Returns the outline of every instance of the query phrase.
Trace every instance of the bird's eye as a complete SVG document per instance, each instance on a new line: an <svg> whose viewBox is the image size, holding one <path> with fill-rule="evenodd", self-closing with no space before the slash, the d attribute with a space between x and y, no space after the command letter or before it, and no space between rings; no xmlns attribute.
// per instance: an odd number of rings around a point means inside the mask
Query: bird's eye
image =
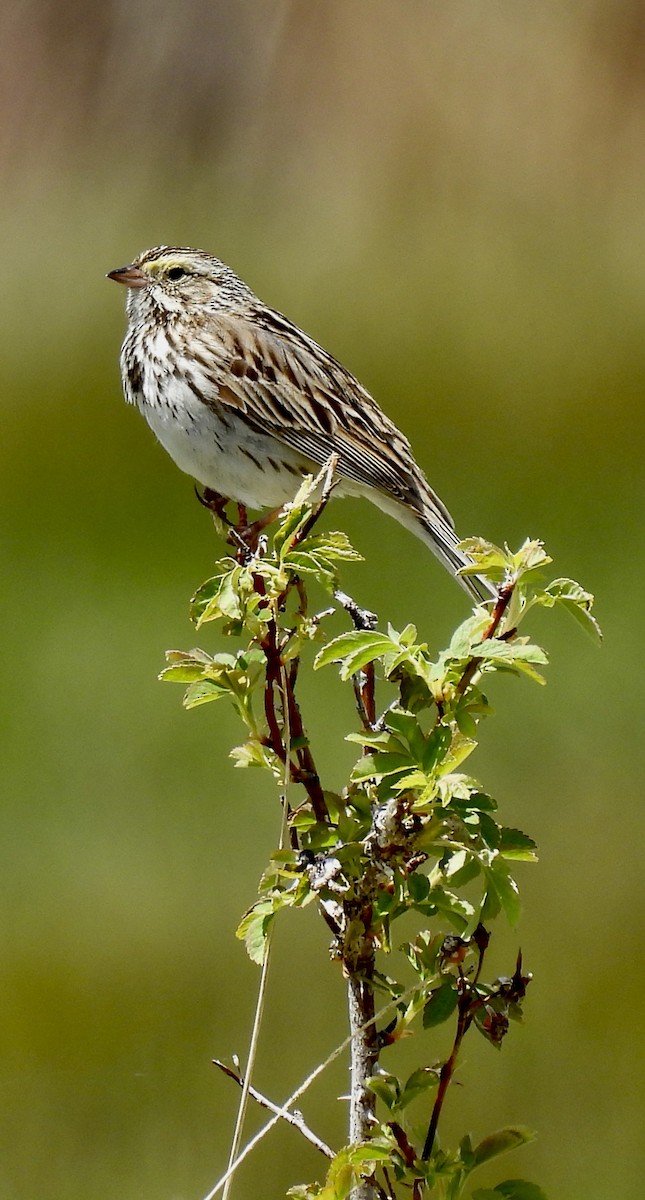
<svg viewBox="0 0 645 1200"><path fill-rule="evenodd" d="M184 267L177 266L169 269L167 273L167 278L172 281L177 281L181 279L186 273Z"/></svg>

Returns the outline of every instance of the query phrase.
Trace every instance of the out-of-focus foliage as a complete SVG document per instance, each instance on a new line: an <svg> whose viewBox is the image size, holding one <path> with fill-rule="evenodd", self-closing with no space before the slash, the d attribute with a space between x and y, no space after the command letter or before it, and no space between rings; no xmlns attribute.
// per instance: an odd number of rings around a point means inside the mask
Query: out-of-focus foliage
<svg viewBox="0 0 645 1200"><path fill-rule="evenodd" d="M528 687L521 705L499 692L492 740L476 765L500 798L517 791L541 850L541 870L526 881L521 943L535 974L527 1024L496 1069L487 1127L521 1115L542 1137L524 1152L523 1169L553 1194L584 1200L641 1196L643 1107L638 1060L643 985L637 908L641 894L643 689L638 632L645 575L642 547L643 478L645 26L636 0L527 3L258 2L102 4L19 0L0 14L3 269L0 470L3 607L1 873L2 910L0 1192L9 1199L191 1197L205 1194L225 1160L234 1097L209 1060L245 1046L256 974L226 937L277 837L277 818L261 776L221 768L234 729L223 712L221 744L207 709L187 720L155 678L164 646L186 642L183 599L222 551L190 488L121 400L117 361L124 298L102 275L154 243L196 244L215 252L351 367L413 440L418 459L453 512L460 531L514 544L540 531L563 573L583 580L595 594L606 643L600 653L561 624L544 639L559 668L546 693ZM464 597L409 535L365 506L346 502L342 520L368 564L357 569L357 598L399 628L410 618L441 642L464 611ZM286 1096L302 1066L297 1031L306 1027L313 1063L337 1041L343 999L333 968L318 973L322 936L313 920L307 937L279 939L258 1086ZM287 1129L248 1167L240 1193L280 1196L291 1178L313 1175L308 1149ZM302 704L329 714L328 771L343 779L337 736L348 723L332 673L321 672ZM327 1084L310 1118L332 1142L341 1142L343 1113L326 1107ZM477 1141L477 1098L462 1097ZM388 585L396 561L401 587ZM296 981L280 991L280 971Z"/></svg>

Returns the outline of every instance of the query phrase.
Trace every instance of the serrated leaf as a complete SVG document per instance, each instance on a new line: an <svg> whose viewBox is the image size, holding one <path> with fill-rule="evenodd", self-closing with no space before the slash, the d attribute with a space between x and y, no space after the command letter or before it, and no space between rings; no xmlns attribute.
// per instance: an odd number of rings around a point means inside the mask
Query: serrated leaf
<svg viewBox="0 0 645 1200"><path fill-rule="evenodd" d="M479 1166L495 1157L533 1141L536 1136L535 1132L524 1126L510 1126L499 1130L482 1139L473 1150L474 1166Z"/></svg>
<svg viewBox="0 0 645 1200"><path fill-rule="evenodd" d="M496 801L488 794L475 789L472 785L469 788L466 784L467 790L466 794L455 795L451 802L454 808L462 815L471 811L476 813L483 812L491 813L496 811L498 806ZM466 777L456 776L456 781L460 782ZM445 782L448 782L447 777Z"/></svg>
<svg viewBox="0 0 645 1200"><path fill-rule="evenodd" d="M345 1200L350 1194L353 1189L356 1182L356 1170L349 1164L344 1164L335 1171L332 1181L326 1185L321 1194L321 1200Z"/></svg>
<svg viewBox="0 0 645 1200"><path fill-rule="evenodd" d="M259 965L263 963L266 952L269 930L276 913L272 902L267 900L258 902L245 914L236 931L236 937L245 943L247 952L252 961Z"/></svg>
<svg viewBox="0 0 645 1200"><path fill-rule="evenodd" d="M499 846L501 835L500 825L487 813L482 812L479 815L479 825L482 838L488 848L496 850Z"/></svg>
<svg viewBox="0 0 645 1200"><path fill-rule="evenodd" d="M511 565L510 556L508 549L504 550L493 543L479 537L463 539L459 544L459 549L463 550L473 561L472 565L462 569L463 575L470 574L483 573L496 580L501 580Z"/></svg>
<svg viewBox="0 0 645 1200"><path fill-rule="evenodd" d="M308 537L302 544L308 552L318 555L323 555L330 560L357 561L364 561L363 557L352 545L346 533L341 530Z"/></svg>
<svg viewBox="0 0 645 1200"><path fill-rule="evenodd" d="M250 740L242 745L232 748L228 756L233 759L236 768L243 768L258 767L276 772L276 768L281 769L281 765L275 753L256 740Z"/></svg>
<svg viewBox="0 0 645 1200"><path fill-rule="evenodd" d="M204 651L198 648L194 648L190 651L172 650L167 650L165 656L168 663L196 663L207 666L218 660L227 660L231 666L236 661L234 656L230 654L221 654L212 657Z"/></svg>
<svg viewBox="0 0 645 1200"><path fill-rule="evenodd" d="M298 574L312 574L327 586L336 578L335 568L319 556L304 550L290 552L284 561L287 567Z"/></svg>
<svg viewBox="0 0 645 1200"><path fill-rule="evenodd" d="M219 585L214 595L202 605L202 589L197 593L192 606L197 615L196 622L198 628L203 624L223 616L231 618L242 618L242 607L239 594L236 585L239 581L240 573L239 567L234 570L224 575L219 581Z"/></svg>
<svg viewBox="0 0 645 1200"><path fill-rule="evenodd" d="M222 698L230 693L230 689L215 681L211 680L203 680L189 685L183 699L183 704L187 709L191 709L200 705L214 701Z"/></svg>
<svg viewBox="0 0 645 1200"><path fill-rule="evenodd" d="M536 597L537 603L547 604L545 597L549 597L552 601L564 607L597 643L602 642L602 632L599 624L591 612L594 602L594 597L573 580L562 578L552 581L541 596Z"/></svg>
<svg viewBox="0 0 645 1200"><path fill-rule="evenodd" d="M341 679L346 680L371 662L387 653L398 652L399 648L391 639L382 633L367 631L355 631L341 635L325 646L318 654L314 662L314 670L333 662L339 662Z"/></svg>
<svg viewBox="0 0 645 1200"><path fill-rule="evenodd" d="M373 778L377 781L410 769L410 760L408 756L400 753L376 752L375 754L359 760L352 772L352 780L362 780L368 778Z"/></svg>
<svg viewBox="0 0 645 1200"><path fill-rule="evenodd" d="M543 542L538 539L532 539L526 538L519 551L512 555L515 571L523 573L534 570L540 569L552 562L551 558L545 551Z"/></svg>
<svg viewBox="0 0 645 1200"><path fill-rule="evenodd" d="M505 641L500 639L490 638L473 647L472 653L474 658L490 661L501 661L524 668L527 664L538 663L544 665L548 664L548 659L544 650L540 647L520 639Z"/></svg>
<svg viewBox="0 0 645 1200"><path fill-rule="evenodd" d="M444 759L439 768L442 774L447 773L452 774L473 752L477 747L478 744L476 740L467 738L460 733L453 736L451 744L447 751Z"/></svg>
<svg viewBox="0 0 645 1200"><path fill-rule="evenodd" d="M503 826L500 831L499 853L505 858L514 860L529 861L533 862L537 861L537 846L533 839L519 830Z"/></svg>
<svg viewBox="0 0 645 1200"><path fill-rule="evenodd" d="M485 894L481 908L480 919L484 923L492 920L497 917L501 909L501 903L497 891L494 886L489 881L489 885Z"/></svg>
<svg viewBox="0 0 645 1200"><path fill-rule="evenodd" d="M204 676L204 665L193 662L187 662L183 663L175 663L165 668L159 673L158 678L161 681L179 682L184 684L202 680Z"/></svg>
<svg viewBox="0 0 645 1200"><path fill-rule="evenodd" d="M405 747L403 741L397 737L388 730L383 730L378 732L353 732L346 735L345 740L366 747L373 747L376 749L392 751L404 751Z"/></svg>
<svg viewBox="0 0 645 1200"><path fill-rule="evenodd" d="M473 647L481 645L483 636L490 622L490 614L480 612L467 618L452 635L446 654L447 658L460 660L470 657Z"/></svg>
<svg viewBox="0 0 645 1200"><path fill-rule="evenodd" d="M414 770L405 774L392 783L392 787L396 791L424 790L431 786L428 777L422 771Z"/></svg>

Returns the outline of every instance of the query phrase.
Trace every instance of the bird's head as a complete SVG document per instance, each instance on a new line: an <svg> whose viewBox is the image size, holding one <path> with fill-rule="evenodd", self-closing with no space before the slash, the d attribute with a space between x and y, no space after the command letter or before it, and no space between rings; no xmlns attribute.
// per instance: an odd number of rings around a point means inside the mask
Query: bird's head
<svg viewBox="0 0 645 1200"><path fill-rule="evenodd" d="M143 252L128 265L109 272L107 277L128 287L127 310L131 319L155 309L167 314L204 309L220 310L233 308L244 300L249 290L229 267L213 256L201 250L161 246Z"/></svg>

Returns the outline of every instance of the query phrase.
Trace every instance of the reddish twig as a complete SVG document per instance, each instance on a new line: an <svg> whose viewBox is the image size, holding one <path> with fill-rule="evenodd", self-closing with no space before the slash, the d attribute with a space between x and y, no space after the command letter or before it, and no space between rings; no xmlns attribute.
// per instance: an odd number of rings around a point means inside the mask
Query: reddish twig
<svg viewBox="0 0 645 1200"><path fill-rule="evenodd" d="M440 1117L447 1092L455 1070L462 1042L474 1018L476 1009L480 1007L481 1002L475 994L475 988L480 976L489 939L487 931L480 924L472 937L478 947L478 963L473 981L467 980L459 967L459 985L461 993L459 997L457 1027L450 1055L441 1067L438 1088L421 1158L426 1161L431 1155Z"/></svg>

